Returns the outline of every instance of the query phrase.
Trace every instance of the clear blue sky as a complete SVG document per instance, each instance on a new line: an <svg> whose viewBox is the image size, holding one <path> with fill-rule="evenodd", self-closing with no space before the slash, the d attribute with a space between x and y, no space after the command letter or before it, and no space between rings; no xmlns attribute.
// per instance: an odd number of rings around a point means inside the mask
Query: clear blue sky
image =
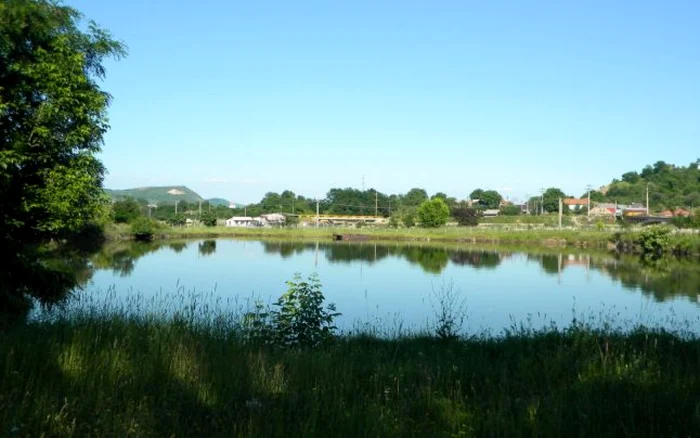
<svg viewBox="0 0 700 438"><path fill-rule="evenodd" d="M598 187L627 171L661 160L686 166L700 156L700 1L614 1L606 0L568 1L387 1L369 0L335 1L124 0L116 1L70 0L66 3L80 10L127 44L131 55L117 63L110 62L104 88L115 97L110 110L111 130L107 136L102 158L109 171L105 185L109 188L185 184L206 197L220 197L239 202L257 202L265 192L289 189L308 196L324 196L329 187L366 186L390 193L405 192L413 186L464 198L475 188L496 189L513 199L536 193L543 187L557 186L570 194L581 195L588 183Z"/></svg>

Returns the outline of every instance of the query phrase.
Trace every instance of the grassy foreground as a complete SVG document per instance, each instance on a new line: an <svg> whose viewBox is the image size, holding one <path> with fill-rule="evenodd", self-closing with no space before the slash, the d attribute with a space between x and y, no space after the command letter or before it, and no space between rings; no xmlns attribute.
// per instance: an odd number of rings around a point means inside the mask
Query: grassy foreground
<svg viewBox="0 0 700 438"><path fill-rule="evenodd" d="M476 339L449 342L415 336L385 341L366 336L344 337L316 349L259 347L245 344L236 332L213 324L198 326L175 320L152 321L109 317L31 323L0 335L0 436L321 436L430 436L699 436L700 428L700 341L661 332L637 331L630 334L606 333L580 328L557 332L509 334L502 338Z"/></svg>

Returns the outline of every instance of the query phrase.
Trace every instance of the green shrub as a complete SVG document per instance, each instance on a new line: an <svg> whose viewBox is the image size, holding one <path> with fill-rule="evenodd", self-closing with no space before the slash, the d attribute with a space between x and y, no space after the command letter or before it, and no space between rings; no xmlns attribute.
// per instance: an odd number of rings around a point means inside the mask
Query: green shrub
<svg viewBox="0 0 700 438"><path fill-rule="evenodd" d="M202 224L208 227L213 227L216 225L217 221L216 215L212 212L206 211L201 214L200 220Z"/></svg>
<svg viewBox="0 0 700 438"><path fill-rule="evenodd" d="M185 225L186 221L186 219L184 215L180 213L175 215L168 219L168 223L173 226L181 226Z"/></svg>
<svg viewBox="0 0 700 438"><path fill-rule="evenodd" d="M445 225L449 216L449 208L445 202L445 201L440 198L434 198L434 199L423 202L418 209L417 213L419 222L422 227L435 228Z"/></svg>
<svg viewBox="0 0 700 438"><path fill-rule="evenodd" d="M401 222L401 218L395 213L390 217L388 222L388 226L392 228L397 228L400 226Z"/></svg>
<svg viewBox="0 0 700 438"><path fill-rule="evenodd" d="M337 329L333 320L340 315L332 303L324 308L323 304L325 299L321 289L321 284L316 274L312 274L307 281L302 281L301 275L297 273L292 280L287 282L288 290L273 305L273 309L267 308L257 301L252 311L247 313L244 319L245 336L250 342L269 343L285 346L299 345L304 346L315 346L326 342L333 338Z"/></svg>
<svg viewBox="0 0 700 438"><path fill-rule="evenodd" d="M302 281L301 275L297 273L292 280L287 282L288 288L287 292L282 295L274 305L277 309L270 311L274 327L274 331L278 342L284 345L299 345L314 346L331 339L335 333L336 328L333 324L334 318L340 315L336 310L335 305L331 303L324 309L323 304L325 298L321 289L321 284L316 274L312 274L307 281Z"/></svg>
<svg viewBox="0 0 700 438"><path fill-rule="evenodd" d="M644 255L657 256L661 256L666 250L670 243L671 237L671 230L667 227L659 225L653 225L643 230L639 235L635 242L640 248Z"/></svg>
<svg viewBox="0 0 700 438"><path fill-rule="evenodd" d="M129 197L125 199L117 201L112 204L112 212L114 223L130 223L141 215L141 205L137 201Z"/></svg>
<svg viewBox="0 0 700 438"><path fill-rule="evenodd" d="M157 223L153 220L149 218L145 217L139 217L132 221L131 226L131 230L132 234L136 240L143 241L150 241L152 240L157 229Z"/></svg>
<svg viewBox="0 0 700 438"><path fill-rule="evenodd" d="M479 222L479 213L476 209L469 207L463 207L456 209L453 213L453 215L457 221L458 225L463 226L477 226Z"/></svg>
<svg viewBox="0 0 700 438"><path fill-rule="evenodd" d="M415 214L413 210L411 210L404 212L405 213L401 216L401 220L404 226L408 228L415 226L416 222L415 218Z"/></svg>
<svg viewBox="0 0 700 438"><path fill-rule="evenodd" d="M517 216L521 214L521 210L520 207L513 205L507 205L501 208L501 214L505 215L506 216Z"/></svg>

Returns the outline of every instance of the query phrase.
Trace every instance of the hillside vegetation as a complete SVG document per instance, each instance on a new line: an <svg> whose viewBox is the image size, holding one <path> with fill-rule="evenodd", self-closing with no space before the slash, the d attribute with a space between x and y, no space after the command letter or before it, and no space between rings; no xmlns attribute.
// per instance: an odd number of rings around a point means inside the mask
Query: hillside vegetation
<svg viewBox="0 0 700 438"><path fill-rule="evenodd" d="M118 200L130 197L136 199L143 199L150 203L165 204L173 204L177 201L181 201L193 203L205 200L199 194L184 186L160 186L158 187L144 187L120 190L106 190L107 194L113 198Z"/></svg>
<svg viewBox="0 0 700 438"><path fill-rule="evenodd" d="M680 207L700 207L700 159L690 163L687 167L674 165L659 161L653 165L646 166L641 172L631 171L622 175L620 179L615 179L599 195L603 200L625 204L645 202L647 186L649 187L649 199L652 210Z"/></svg>

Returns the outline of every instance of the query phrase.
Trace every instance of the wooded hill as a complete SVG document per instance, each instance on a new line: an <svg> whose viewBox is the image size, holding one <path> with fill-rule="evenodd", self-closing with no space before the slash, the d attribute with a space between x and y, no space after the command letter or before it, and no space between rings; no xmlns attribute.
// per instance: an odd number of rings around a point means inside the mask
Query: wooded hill
<svg viewBox="0 0 700 438"><path fill-rule="evenodd" d="M159 205L173 205L177 202L195 203L206 202L214 206L224 206L228 207L229 201L222 198L214 198L207 200L194 191L185 186L151 186L145 187L117 190L105 189L105 192L114 199L121 200L128 198L132 198L136 200L140 200Z"/></svg>
<svg viewBox="0 0 700 438"><path fill-rule="evenodd" d="M621 204L645 203L647 186L648 184L650 205L652 210L659 210L668 208L683 207L695 208L700 206L700 158L686 166L679 166L659 161L654 164L646 166L641 172L631 171L623 174L620 179L613 179L611 184L592 194L592 200L599 201L617 202Z"/></svg>

